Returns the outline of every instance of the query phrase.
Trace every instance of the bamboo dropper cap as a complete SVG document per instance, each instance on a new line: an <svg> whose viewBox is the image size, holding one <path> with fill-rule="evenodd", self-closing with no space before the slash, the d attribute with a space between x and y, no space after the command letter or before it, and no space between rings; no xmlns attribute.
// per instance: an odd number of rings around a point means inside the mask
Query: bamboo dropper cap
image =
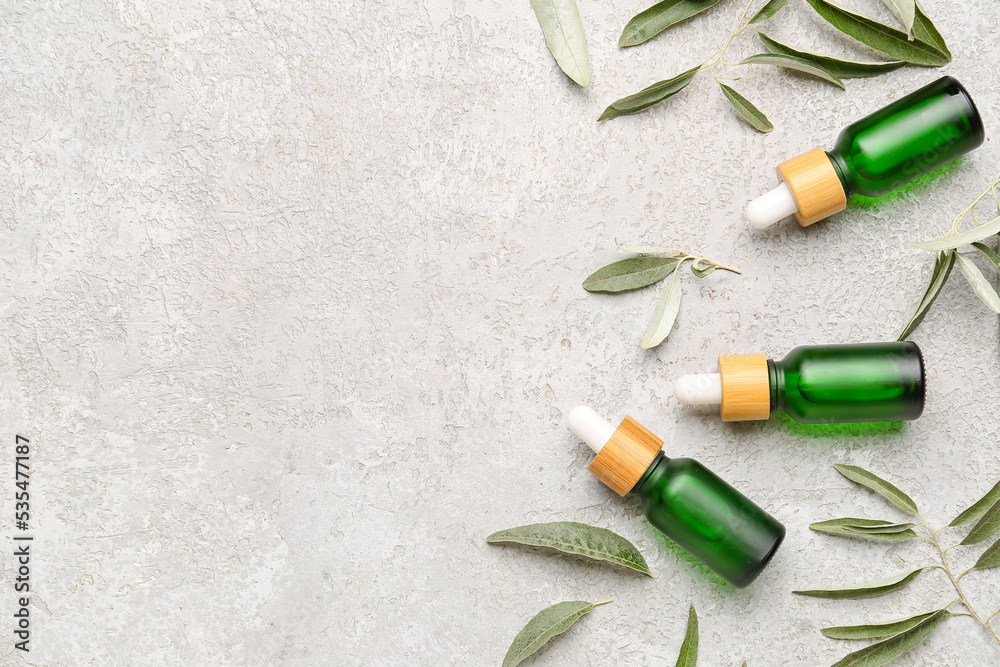
<svg viewBox="0 0 1000 667"><path fill-rule="evenodd" d="M787 184L796 203L797 209L793 214L799 224L805 227L845 209L847 202L847 196L831 160L823 148L816 148L783 162L776 167L779 180Z"/></svg>
<svg viewBox="0 0 1000 667"><path fill-rule="evenodd" d="M622 497L628 494L650 466L664 442L628 415L615 429L588 406L580 406L570 411L568 427L597 453L588 470Z"/></svg>
<svg viewBox="0 0 1000 667"><path fill-rule="evenodd" d="M780 164L776 168L779 184L770 191L749 202L745 210L746 219L753 228L764 229L792 214L803 228L846 208L847 195L830 158L822 148L815 148Z"/></svg>
<svg viewBox="0 0 1000 667"><path fill-rule="evenodd" d="M722 392L720 408L720 416L723 421L767 420L770 415L770 381L766 354L743 354L741 355L724 355L719 357L719 371L721 378Z"/></svg>

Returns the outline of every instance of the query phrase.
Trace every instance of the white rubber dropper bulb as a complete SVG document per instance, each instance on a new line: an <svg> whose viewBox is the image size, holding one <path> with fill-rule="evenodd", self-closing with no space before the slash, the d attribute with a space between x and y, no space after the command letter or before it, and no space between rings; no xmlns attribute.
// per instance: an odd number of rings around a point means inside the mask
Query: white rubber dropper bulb
<svg viewBox="0 0 1000 667"><path fill-rule="evenodd" d="M615 427L588 406L577 406L570 411L568 418L568 424L570 429L596 453L600 452L616 431Z"/></svg>
<svg viewBox="0 0 1000 667"><path fill-rule="evenodd" d="M675 397L682 403L690 405L717 405L722 403L722 387L721 374L717 373L699 374L684 375L676 380L674 386Z"/></svg>
<svg viewBox="0 0 1000 667"><path fill-rule="evenodd" d="M781 182L777 187L753 200L745 207L745 218L752 227L759 229L767 228L782 219L794 214L798 210L796 202L787 183Z"/></svg>

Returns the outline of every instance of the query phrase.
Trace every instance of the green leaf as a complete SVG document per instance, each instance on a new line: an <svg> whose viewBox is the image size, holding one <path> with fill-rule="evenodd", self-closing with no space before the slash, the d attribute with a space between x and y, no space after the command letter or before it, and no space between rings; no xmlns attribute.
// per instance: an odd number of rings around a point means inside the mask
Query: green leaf
<svg viewBox="0 0 1000 667"><path fill-rule="evenodd" d="M918 646L937 628L939 624L951 615L947 610L939 610L910 629L883 641L850 654L831 667L879 667L891 661Z"/></svg>
<svg viewBox="0 0 1000 667"><path fill-rule="evenodd" d="M785 6L788 0L769 0L750 20L747 24L754 24L765 21L773 16Z"/></svg>
<svg viewBox="0 0 1000 667"><path fill-rule="evenodd" d="M906 64L904 61L874 62L865 62L847 61L798 50L777 41L765 34L758 32L759 36L767 49L772 52L801 58L812 62L824 68L833 75L841 79L852 78L860 78L877 76L894 70Z"/></svg>
<svg viewBox="0 0 1000 667"><path fill-rule="evenodd" d="M626 115L630 115L646 109L678 93L686 87L700 70L700 65L669 79L658 82L637 93L613 102L602 114L597 121L601 122Z"/></svg>
<svg viewBox="0 0 1000 667"><path fill-rule="evenodd" d="M656 283L669 275L676 267L681 258L667 257L635 257L614 262L599 269L585 279L582 286L588 291L592 292L613 293L637 289Z"/></svg>
<svg viewBox="0 0 1000 667"><path fill-rule="evenodd" d="M724 84L720 83L723 93L742 118L758 131L766 133L773 130L773 125L761 111L756 108L751 102L729 86Z"/></svg>
<svg viewBox="0 0 1000 667"><path fill-rule="evenodd" d="M999 500L986 510L967 536L960 544L965 545L977 544L990 538L1000 529L1000 500Z"/></svg>
<svg viewBox="0 0 1000 667"><path fill-rule="evenodd" d="M971 245L981 252L993 265L996 270L1000 273L1000 255L984 244L977 242L973 242Z"/></svg>
<svg viewBox="0 0 1000 667"><path fill-rule="evenodd" d="M883 0L883 2L900 22L904 27L907 34L911 39L914 36L913 29L916 9L915 0Z"/></svg>
<svg viewBox="0 0 1000 667"><path fill-rule="evenodd" d="M774 53L763 53L753 55L743 60L738 64L761 64L777 66L802 72L826 81L844 89L845 87L842 81L820 65L812 61L800 57Z"/></svg>
<svg viewBox="0 0 1000 667"><path fill-rule="evenodd" d="M971 506L958 515L949 525L951 527L956 527L964 525L977 520L991 507L1000 499L1000 482L997 482L984 496Z"/></svg>
<svg viewBox="0 0 1000 667"><path fill-rule="evenodd" d="M586 39L576 0L531 0L530 4L542 29L549 50L564 73L581 86L588 86L590 79Z"/></svg>
<svg viewBox="0 0 1000 667"><path fill-rule="evenodd" d="M934 46L918 39L910 41L907 34L866 17L849 12L824 0L806 0L820 15L839 30L863 43L896 59L924 66L939 67L950 61L950 57Z"/></svg>
<svg viewBox="0 0 1000 667"><path fill-rule="evenodd" d="M974 569L987 569L1000 565L1000 540L998 540L984 552L973 566Z"/></svg>
<svg viewBox="0 0 1000 667"><path fill-rule="evenodd" d="M861 531L875 531L880 530L886 532L898 532L914 525L913 523L895 523L883 520L847 517L818 522L811 524L810 528L816 530L820 529L846 527L855 529Z"/></svg>
<svg viewBox="0 0 1000 667"><path fill-rule="evenodd" d="M995 313L1000 314L1000 295L987 280L980 269L970 260L960 253L956 253L956 258L960 271L972 288L977 297Z"/></svg>
<svg viewBox="0 0 1000 667"><path fill-rule="evenodd" d="M910 497L895 486L872 473L857 466L838 464L834 464L835 469L850 480L874 491L887 499L901 509L914 514L918 514L918 508Z"/></svg>
<svg viewBox="0 0 1000 667"><path fill-rule="evenodd" d="M930 282L916 310L909 320L898 338L899 342L905 340L920 325L950 276L955 263L956 252L952 251L939 253L936 258Z"/></svg>
<svg viewBox="0 0 1000 667"><path fill-rule="evenodd" d="M931 616L936 612L929 612L905 619L878 624L872 624L823 628L820 633L829 638L838 639L868 639L892 636L909 629Z"/></svg>
<svg viewBox="0 0 1000 667"><path fill-rule="evenodd" d="M891 523L886 525L868 526L847 526L849 529L859 533L875 535L885 534L902 533L907 531L918 524L908 522L901 523Z"/></svg>
<svg viewBox="0 0 1000 667"><path fill-rule="evenodd" d="M860 599L880 596L902 589L917 577L925 568L919 568L913 571L901 573L882 579L853 586L845 587L792 591L796 594L809 597L829 599Z"/></svg>
<svg viewBox="0 0 1000 667"><path fill-rule="evenodd" d="M551 639L569 629L575 622L588 613L596 606L610 602L610 600L594 603L579 601L571 601L561 602L544 609L531 619L515 637L503 660L502 667L514 667L536 652Z"/></svg>
<svg viewBox="0 0 1000 667"><path fill-rule="evenodd" d="M911 528L915 524L909 523L891 523L886 521L855 518L841 518L810 524L810 529L821 533L854 537L865 537L890 541L902 541L919 537Z"/></svg>
<svg viewBox="0 0 1000 667"><path fill-rule="evenodd" d="M981 241L995 234L1000 233L1000 216L988 222L961 234L944 239L925 242L908 242L913 246L921 249L937 251L956 249L965 244L969 244L976 241Z"/></svg>
<svg viewBox="0 0 1000 667"><path fill-rule="evenodd" d="M670 27L710 8L721 0L663 0L638 14L629 21L623 30L618 43L618 47L627 47L641 44Z"/></svg>
<svg viewBox="0 0 1000 667"><path fill-rule="evenodd" d="M641 347L645 349L654 348L667 338L673 326L677 316L681 299L680 271L675 269L671 276L662 289L661 295L649 324L641 342Z"/></svg>
<svg viewBox="0 0 1000 667"><path fill-rule="evenodd" d="M952 59L952 55L946 44L944 39L930 20L923 12L918 1L916 7L914 25L914 34L916 39L932 46L946 56L949 61Z"/></svg>
<svg viewBox="0 0 1000 667"><path fill-rule="evenodd" d="M692 604L689 609L689 615L685 638L682 644L677 662L675 667L696 667L698 652L698 618L694 607Z"/></svg>
<svg viewBox="0 0 1000 667"><path fill-rule="evenodd" d="M527 525L496 532L486 538L487 543L512 543L549 548L562 552L614 563L653 577L643 556L631 542L610 530L576 522L562 521Z"/></svg>

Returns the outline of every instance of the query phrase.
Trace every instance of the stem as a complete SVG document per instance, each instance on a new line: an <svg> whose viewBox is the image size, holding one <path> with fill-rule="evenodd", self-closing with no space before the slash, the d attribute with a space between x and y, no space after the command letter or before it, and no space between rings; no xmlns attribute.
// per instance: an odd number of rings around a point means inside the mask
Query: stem
<svg viewBox="0 0 1000 667"><path fill-rule="evenodd" d="M702 64L700 69L708 69L718 83L720 79L733 80L739 79L737 78L722 76L718 75L715 70L716 66L720 64L724 66L733 66L722 59L726 51L736 37L743 33L750 24L747 20L747 16L751 8L754 4L756 0L749 0L742 12L739 19L736 24L738 27L734 29L721 48L708 57Z"/></svg>
<svg viewBox="0 0 1000 667"><path fill-rule="evenodd" d="M718 269L729 271L738 274L742 274L741 270L736 267L715 262L707 258L693 255L683 250L676 248L668 248L647 246L633 247L629 247L623 246L616 238L615 243L619 249L626 252L632 252L644 255L665 255L679 258L679 264L689 260L694 260L695 266L700 262L704 262L714 266Z"/></svg>
<svg viewBox="0 0 1000 667"><path fill-rule="evenodd" d="M718 263L703 257L697 257L689 255L687 258L694 259L694 264L697 264L703 261L714 266L718 269L726 270L737 274L741 274L741 270L736 267Z"/></svg>
<svg viewBox="0 0 1000 667"><path fill-rule="evenodd" d="M613 602L612 601L612 599L607 599L602 601L593 603L592 606L596 606L605 604Z"/></svg>
<svg viewBox="0 0 1000 667"><path fill-rule="evenodd" d="M950 231L946 233L945 238L959 233L959 226L964 218L971 215L972 219L979 225L979 221L975 214L975 209L978 204L988 196L992 196L1000 209L1000 200L997 196L996 189L1000 183L1000 179L997 179L968 206L954 217Z"/></svg>
<svg viewBox="0 0 1000 667"><path fill-rule="evenodd" d="M993 630L989 623L981 618L972 606L960 585L960 578L966 573L964 572L957 577L952 573L947 560L946 551L941 545L936 533L929 525L924 517L918 513L917 515L920 519L924 526L931 534L933 543L939 552L942 564L941 568L947 574L959 596L959 600L968 611L968 614L977 620L991 635L998 645L1000 645L1000 638ZM966 615L960 611L954 615Z"/></svg>

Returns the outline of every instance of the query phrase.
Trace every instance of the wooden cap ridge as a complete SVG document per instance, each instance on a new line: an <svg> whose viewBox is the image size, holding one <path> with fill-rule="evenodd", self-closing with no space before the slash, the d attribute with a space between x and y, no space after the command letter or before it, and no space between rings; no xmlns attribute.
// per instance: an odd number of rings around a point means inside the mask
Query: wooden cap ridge
<svg viewBox="0 0 1000 667"><path fill-rule="evenodd" d="M815 148L776 166L778 178L787 184L795 200L798 210L794 215L799 224L805 227L845 209L847 202L847 196L828 154L822 148Z"/></svg>
<svg viewBox="0 0 1000 667"><path fill-rule="evenodd" d="M719 369L722 385L722 401L720 407L720 415L723 421L767 420L770 415L770 382L766 354L744 354L742 355L724 355L719 357Z"/></svg>
<svg viewBox="0 0 1000 667"><path fill-rule="evenodd" d="M595 457L587 469L622 497L628 494L649 467L662 447L664 442L628 415L626 416L609 440Z"/></svg>

